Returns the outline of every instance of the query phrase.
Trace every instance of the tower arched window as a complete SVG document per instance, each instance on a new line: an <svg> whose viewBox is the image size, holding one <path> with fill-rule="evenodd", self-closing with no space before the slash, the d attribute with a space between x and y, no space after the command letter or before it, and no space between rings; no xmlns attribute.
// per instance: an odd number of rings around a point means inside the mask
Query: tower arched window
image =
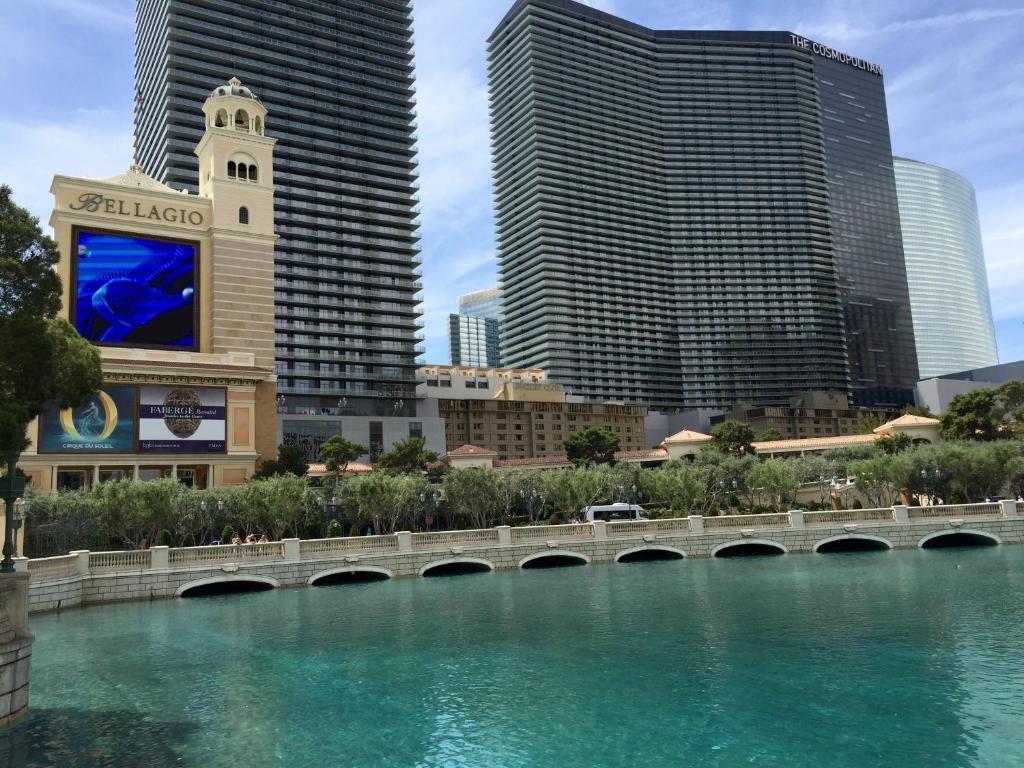
<svg viewBox="0 0 1024 768"><path fill-rule="evenodd" d="M255 132L259 135L263 135L263 127L261 119L258 115L254 119L254 124Z"/></svg>
<svg viewBox="0 0 1024 768"><path fill-rule="evenodd" d="M235 114L235 130L249 132L249 114L244 110L240 109Z"/></svg>
<svg viewBox="0 0 1024 768"><path fill-rule="evenodd" d="M249 166L248 171L248 177L251 182L257 182L257 166L254 164Z"/></svg>
<svg viewBox="0 0 1024 768"><path fill-rule="evenodd" d="M216 114L214 123L215 127L226 127L228 119L227 111L223 109L219 109Z"/></svg>
<svg viewBox="0 0 1024 768"><path fill-rule="evenodd" d="M248 225L249 223L249 211L247 207L243 206L239 208L238 216L239 224Z"/></svg>
<svg viewBox="0 0 1024 768"><path fill-rule="evenodd" d="M229 178L236 178L237 174L237 167L235 161L228 161L227 166L227 174Z"/></svg>
<svg viewBox="0 0 1024 768"><path fill-rule="evenodd" d="M247 170L248 166L241 162L238 166L238 178L242 180L247 180L248 176Z"/></svg>

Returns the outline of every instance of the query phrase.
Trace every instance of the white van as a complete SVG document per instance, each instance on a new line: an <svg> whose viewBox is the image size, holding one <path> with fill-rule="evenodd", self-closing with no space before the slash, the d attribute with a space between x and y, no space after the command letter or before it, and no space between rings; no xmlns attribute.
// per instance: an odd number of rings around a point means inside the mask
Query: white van
<svg viewBox="0 0 1024 768"><path fill-rule="evenodd" d="M644 508L636 504L620 503L606 505L596 505L585 508L582 513L583 518L587 523L595 520L612 521L645 520L649 519Z"/></svg>

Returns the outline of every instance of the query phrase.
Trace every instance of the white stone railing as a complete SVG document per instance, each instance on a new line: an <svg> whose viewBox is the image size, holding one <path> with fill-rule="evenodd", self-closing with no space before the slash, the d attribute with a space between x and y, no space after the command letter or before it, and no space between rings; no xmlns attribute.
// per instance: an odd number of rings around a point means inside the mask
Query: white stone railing
<svg viewBox="0 0 1024 768"><path fill-rule="evenodd" d="M150 569L152 549L146 550L134 550L110 552L93 552L88 554L88 568L90 572L119 571L129 571Z"/></svg>
<svg viewBox="0 0 1024 768"><path fill-rule="evenodd" d="M510 528L511 541L523 541L548 540L568 538L594 538L594 528L589 522L584 524L550 525L544 525Z"/></svg>
<svg viewBox="0 0 1024 768"><path fill-rule="evenodd" d="M397 551L399 547L397 534L378 536L316 539L312 540L304 540L300 542L300 554L303 559L313 559L319 556L329 556L333 554L345 554L371 552L373 553Z"/></svg>
<svg viewBox="0 0 1024 768"><path fill-rule="evenodd" d="M29 560L28 571L33 579L46 580L53 580L72 577L78 573L78 556L73 554Z"/></svg>
<svg viewBox="0 0 1024 768"><path fill-rule="evenodd" d="M962 505L942 505L919 507L911 507L907 509L909 519L952 518L986 516L1000 516L1003 508L999 502L991 503L970 504Z"/></svg>
<svg viewBox="0 0 1024 768"><path fill-rule="evenodd" d="M767 528L790 527L791 523L790 513L778 513L743 515L729 515L703 518L703 526L704 530L743 528Z"/></svg>
<svg viewBox="0 0 1024 768"><path fill-rule="evenodd" d="M266 543L217 545L169 549L167 559L168 565L187 566L244 561L279 560L284 558L284 542L270 542ZM152 552L161 548L153 548Z"/></svg>
<svg viewBox="0 0 1024 768"><path fill-rule="evenodd" d="M654 520L609 522L606 526L607 536L611 538L618 537L671 532L678 533L687 533L691 531L690 520L686 518L671 518Z"/></svg>
<svg viewBox="0 0 1024 768"><path fill-rule="evenodd" d="M850 523L873 522L894 522L894 513L892 508L880 508L876 509L857 509L822 511L810 511L802 513L805 525L809 527Z"/></svg>
<svg viewBox="0 0 1024 768"><path fill-rule="evenodd" d="M34 581L49 581L94 573L103 574L129 571L162 570L234 563L292 562L337 557L443 550L457 551L463 547L511 546L572 539L606 540L667 534L695 535L743 530L773 530L860 524L904 524L945 519L954 520L970 517L1024 517L1024 503L1002 502L922 507L895 506L891 508L813 511L707 517L696 515L687 518L529 526L419 533L401 532L389 535L332 538L308 540L290 539L269 543L172 548L158 546L145 550L106 552L77 551L65 556L34 559L27 562L28 572Z"/></svg>
<svg viewBox="0 0 1024 768"><path fill-rule="evenodd" d="M498 529L487 529L459 530L411 534L411 540L412 548L416 550L427 550L442 547L465 545L497 545L499 541Z"/></svg>

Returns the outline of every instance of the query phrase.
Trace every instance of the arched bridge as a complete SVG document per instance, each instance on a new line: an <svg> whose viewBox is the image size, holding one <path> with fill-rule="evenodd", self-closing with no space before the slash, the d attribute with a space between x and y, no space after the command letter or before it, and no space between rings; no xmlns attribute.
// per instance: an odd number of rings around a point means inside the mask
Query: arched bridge
<svg viewBox="0 0 1024 768"><path fill-rule="evenodd" d="M30 610L41 611L82 604L193 595L230 589L262 589L339 584L405 577L426 577L507 570L614 563L623 568L638 561L700 557L783 556L808 552L824 558L834 553L872 549L1014 544L1024 543L1024 503L1005 502L937 507L912 507L705 517L489 529L310 540L291 539L263 544L176 548L156 547L147 550L116 552L75 552L65 556L18 562L30 572Z"/></svg>

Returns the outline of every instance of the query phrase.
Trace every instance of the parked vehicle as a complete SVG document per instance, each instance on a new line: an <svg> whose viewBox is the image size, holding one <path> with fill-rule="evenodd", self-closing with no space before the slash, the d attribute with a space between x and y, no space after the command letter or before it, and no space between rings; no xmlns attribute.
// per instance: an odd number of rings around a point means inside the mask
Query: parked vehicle
<svg viewBox="0 0 1024 768"><path fill-rule="evenodd" d="M582 512L582 519L589 523L595 520L612 521L637 520L647 520L646 510L638 504L616 503L608 505L596 505L585 508Z"/></svg>

